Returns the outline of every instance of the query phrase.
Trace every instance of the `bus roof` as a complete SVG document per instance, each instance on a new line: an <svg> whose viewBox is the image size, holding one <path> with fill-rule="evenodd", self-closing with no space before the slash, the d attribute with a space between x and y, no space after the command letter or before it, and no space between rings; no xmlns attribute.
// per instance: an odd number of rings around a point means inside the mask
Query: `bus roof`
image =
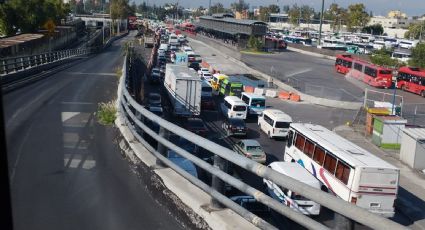
<svg viewBox="0 0 425 230"><path fill-rule="evenodd" d="M398 71L401 72L399 71L405 72L407 73L416 75L421 77L425 77L425 69L421 69L416 67L409 67L403 66L405 67L400 67Z"/></svg>
<svg viewBox="0 0 425 230"><path fill-rule="evenodd" d="M252 98L260 99L264 99L265 100L266 98L264 96L260 95L254 93L242 92L242 94Z"/></svg>
<svg viewBox="0 0 425 230"><path fill-rule="evenodd" d="M214 74L213 77L218 78L220 80L225 79L223 78L228 78L228 76L224 74L218 73L216 74Z"/></svg>
<svg viewBox="0 0 425 230"><path fill-rule="evenodd" d="M314 142L318 144L328 150L332 153L337 156L350 165L354 167L356 166L368 168L376 168L399 169L394 166L379 158L362 148L324 127L319 125L303 123L292 123L291 126L294 129L300 132Z"/></svg>
<svg viewBox="0 0 425 230"><path fill-rule="evenodd" d="M236 105L237 104L241 104L246 105L244 101L242 101L239 97L235 96L226 96L224 99L224 100L229 101L234 101Z"/></svg>
<svg viewBox="0 0 425 230"><path fill-rule="evenodd" d="M303 167L297 163L293 162L274 162L270 164L271 168L277 171L278 172L297 180L304 183L316 188L320 188L320 183L318 179L316 178Z"/></svg>
<svg viewBox="0 0 425 230"><path fill-rule="evenodd" d="M272 117L273 119L277 119L288 120L292 121L292 118L287 114L280 110L276 109L267 109L262 112L265 113Z"/></svg>

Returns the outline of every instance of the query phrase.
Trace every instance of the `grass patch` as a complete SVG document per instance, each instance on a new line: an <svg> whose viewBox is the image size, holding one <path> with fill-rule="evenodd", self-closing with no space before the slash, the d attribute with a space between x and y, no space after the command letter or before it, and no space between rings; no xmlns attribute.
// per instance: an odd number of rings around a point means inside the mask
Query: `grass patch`
<svg viewBox="0 0 425 230"><path fill-rule="evenodd" d="M102 103L104 102L98 104L98 110L96 114L96 116L100 124L105 125L112 125L116 119L117 109L115 105L115 101L113 100L111 101L106 103Z"/></svg>
<svg viewBox="0 0 425 230"><path fill-rule="evenodd" d="M239 51L242 53L249 54L273 54L270 52L261 51L248 49L246 50Z"/></svg>

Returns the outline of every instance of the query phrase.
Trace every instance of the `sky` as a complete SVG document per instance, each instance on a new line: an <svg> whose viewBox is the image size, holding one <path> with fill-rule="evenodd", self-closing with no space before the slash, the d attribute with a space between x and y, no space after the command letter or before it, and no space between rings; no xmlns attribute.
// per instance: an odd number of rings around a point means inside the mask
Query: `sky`
<svg viewBox="0 0 425 230"><path fill-rule="evenodd" d="M391 10L400 10L405 13L409 16L416 16L425 14L425 0L325 0L325 10L332 3L336 3L346 8L348 5L356 3L361 3L365 4L368 12L372 11L374 15L385 15ZM267 5L271 4L286 5L292 5L296 3L299 5L309 5L316 9L316 10L320 10L321 4L321 0L244 0L249 3L250 7L255 6ZM144 1L151 5L154 3L158 5L168 3L175 3L178 1L181 6L188 8L196 8L202 5L204 7L208 7L209 0L130 0L130 2L134 1L138 4ZM231 3L237 0L211 0L212 5L219 2L228 7Z"/></svg>

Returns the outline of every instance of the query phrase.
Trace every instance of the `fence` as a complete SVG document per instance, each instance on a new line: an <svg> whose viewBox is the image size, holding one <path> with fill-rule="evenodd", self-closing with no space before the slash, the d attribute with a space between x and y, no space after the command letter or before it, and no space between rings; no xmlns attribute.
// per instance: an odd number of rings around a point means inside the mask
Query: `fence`
<svg viewBox="0 0 425 230"><path fill-rule="evenodd" d="M405 229L404 227L390 220L371 213L361 208L344 201L332 195L311 187L292 178L281 174L263 165L237 154L233 151L192 133L151 113L133 99L127 90L125 84L127 73L127 57L123 65L123 75L120 80L117 103L118 111L118 116L125 121L125 125L129 128L138 141L145 145L147 149L153 153L162 163L171 168L197 186L209 194L214 198L214 202L219 202L237 213L255 225L263 229L276 229L265 221L237 205L217 191L220 191L213 182L213 187L207 185L178 167L164 156L165 152L167 148L174 151L178 154L192 162L199 167L213 175L213 181L219 179L245 193L252 196L258 201L264 204L270 208L309 229L327 229L327 227L316 221L300 213L294 211L288 207L250 186L223 171L218 167L213 166L179 147L166 139L168 132L175 134L215 154L216 163L220 159L224 159L262 178L265 178L274 182L280 186L287 188L308 198L340 214L360 223L375 229ZM158 141L158 151L149 146L136 129L142 131ZM160 126L160 132L158 134L147 127L142 121L145 117Z"/></svg>
<svg viewBox="0 0 425 230"><path fill-rule="evenodd" d="M74 49L58 51L47 53L43 53L35 55L9 58L0 60L0 77L8 74L26 70L26 69L36 67L42 65L53 63L61 60L79 56L86 55L92 52L92 49L82 48L77 48L79 49Z"/></svg>

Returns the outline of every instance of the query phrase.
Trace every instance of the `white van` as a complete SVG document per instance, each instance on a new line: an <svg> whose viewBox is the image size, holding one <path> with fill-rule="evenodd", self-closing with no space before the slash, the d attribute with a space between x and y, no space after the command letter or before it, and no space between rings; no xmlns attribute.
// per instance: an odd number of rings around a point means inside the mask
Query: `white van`
<svg viewBox="0 0 425 230"><path fill-rule="evenodd" d="M168 44L161 44L159 48L158 47L158 51L159 53L162 49L163 52L167 52L168 50Z"/></svg>
<svg viewBox="0 0 425 230"><path fill-rule="evenodd" d="M271 197L286 205L292 209L305 215L320 215L320 204L317 203L306 198L301 195L290 190L282 187L266 179L263 179L263 183L266 185L267 191ZM321 182L317 179L304 168L297 163L293 162L273 162L268 166L272 169L278 172L308 185L319 190L321 189Z"/></svg>
<svg viewBox="0 0 425 230"><path fill-rule="evenodd" d="M288 134L289 127L292 122L292 118L290 116L283 112L279 110L275 109L266 109L259 115L258 120L258 125L260 129L266 133L269 137L269 138L278 137L286 137Z"/></svg>
<svg viewBox="0 0 425 230"><path fill-rule="evenodd" d="M237 118L246 119L247 115L247 105L239 98L235 96L226 96L223 103L221 103L221 110L224 115L225 116L229 118Z"/></svg>
<svg viewBox="0 0 425 230"><path fill-rule="evenodd" d="M400 40L399 42L399 46L400 48L411 49L415 47L416 47L416 45L420 42L417 40Z"/></svg>
<svg viewBox="0 0 425 230"><path fill-rule="evenodd" d="M248 105L249 109L248 114L251 115L259 115L265 110L266 104L265 106L266 98L263 96L262 96L252 93L243 92L241 95L241 99Z"/></svg>

